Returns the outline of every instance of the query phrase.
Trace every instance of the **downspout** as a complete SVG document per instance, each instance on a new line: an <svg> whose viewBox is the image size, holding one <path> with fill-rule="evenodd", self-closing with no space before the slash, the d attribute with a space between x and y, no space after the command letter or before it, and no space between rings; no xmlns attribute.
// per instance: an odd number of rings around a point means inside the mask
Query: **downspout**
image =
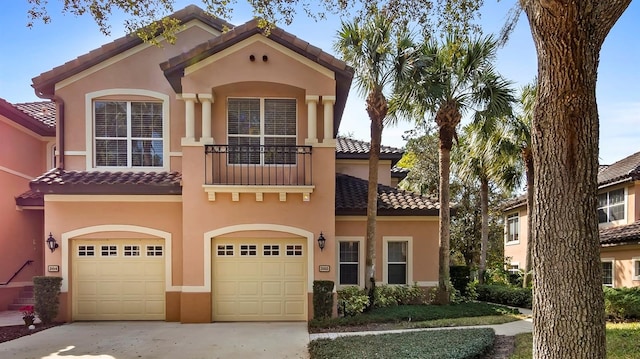
<svg viewBox="0 0 640 359"><path fill-rule="evenodd" d="M57 139L56 149L59 153L58 158L58 162L57 169L64 169L64 146L65 142L64 111L64 101L58 96L54 94L46 94L43 92L36 90L36 95L41 98L51 100L56 104L56 141Z"/></svg>

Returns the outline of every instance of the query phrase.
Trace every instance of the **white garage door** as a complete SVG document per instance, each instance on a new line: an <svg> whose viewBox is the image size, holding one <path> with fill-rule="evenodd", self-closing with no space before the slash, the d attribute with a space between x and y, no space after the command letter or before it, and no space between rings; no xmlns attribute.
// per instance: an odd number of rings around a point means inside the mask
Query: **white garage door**
<svg viewBox="0 0 640 359"><path fill-rule="evenodd" d="M73 266L72 289L72 315L74 320L165 320L165 249L163 240L143 239L119 240L73 240L72 259Z"/></svg>
<svg viewBox="0 0 640 359"><path fill-rule="evenodd" d="M214 321L307 321L307 290L306 286L307 276L307 255L304 240L244 239L215 239L212 248L213 265L212 269L213 297L212 304Z"/></svg>

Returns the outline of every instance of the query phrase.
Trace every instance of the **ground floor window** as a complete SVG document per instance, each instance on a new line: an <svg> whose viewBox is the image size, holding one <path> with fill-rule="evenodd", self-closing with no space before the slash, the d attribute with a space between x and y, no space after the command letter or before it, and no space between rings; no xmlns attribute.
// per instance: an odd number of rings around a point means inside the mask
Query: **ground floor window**
<svg viewBox="0 0 640 359"><path fill-rule="evenodd" d="M388 284L407 284L407 260L408 242L404 241L395 241L391 242L387 242L388 247L387 256L387 270L388 276L387 278Z"/></svg>
<svg viewBox="0 0 640 359"><path fill-rule="evenodd" d="M634 280L640 280L640 257L635 257L637 258L633 258L633 266Z"/></svg>
<svg viewBox="0 0 640 359"><path fill-rule="evenodd" d="M603 258L602 262L603 276L603 284L604 286L613 287L614 283L614 261L612 260L604 260Z"/></svg>
<svg viewBox="0 0 640 359"><path fill-rule="evenodd" d="M359 285L358 276L359 278L359 268L360 246L358 241L341 241L339 244L339 274L340 278L339 285Z"/></svg>

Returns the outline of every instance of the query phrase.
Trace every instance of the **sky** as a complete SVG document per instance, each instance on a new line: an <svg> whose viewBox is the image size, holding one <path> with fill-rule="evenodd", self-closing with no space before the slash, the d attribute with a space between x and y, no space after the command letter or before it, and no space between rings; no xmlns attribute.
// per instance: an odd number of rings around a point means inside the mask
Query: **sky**
<svg viewBox="0 0 640 359"><path fill-rule="evenodd" d="M12 103L40 101L30 85L32 78L124 35L123 17L115 14L111 19L112 31L111 36L104 36L89 16L78 17L61 13L59 1L50 1L49 11L52 21L48 25L37 22L33 28L27 28L27 0L4 0L0 6L0 32L3 36L0 48L0 97ZM602 48L598 73L597 98L600 121L600 163L610 164L640 150L640 47L640 1L634 1L629 7L609 34ZM496 63L498 71L518 89L533 80L537 71L536 53L526 17L522 16L508 43L498 51ZM317 23L300 13L291 26L281 26L287 31L334 55L333 45L341 19L335 15ZM362 95L352 88L345 110L339 132L364 140L369 139L369 122ZM485 34L498 33L505 21L508 11L514 4L515 0L485 0L479 22ZM405 122L395 127L385 127L383 134L383 144L398 147L404 147L403 133L412 128L411 123ZM232 17L226 20L237 25L244 23L253 17L245 1L239 0ZM203 7L199 0L175 0L175 10L179 9L191 3Z"/></svg>

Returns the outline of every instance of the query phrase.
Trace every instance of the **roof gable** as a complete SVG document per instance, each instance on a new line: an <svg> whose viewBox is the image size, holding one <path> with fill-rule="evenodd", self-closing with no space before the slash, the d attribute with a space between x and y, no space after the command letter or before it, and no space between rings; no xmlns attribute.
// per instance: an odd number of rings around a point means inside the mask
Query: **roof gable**
<svg viewBox="0 0 640 359"><path fill-rule="evenodd" d="M311 61L335 73L336 89L336 101L334 107L334 135L336 134L343 113L354 72L352 68L342 61L314 46L279 28L272 28L268 36L264 34L263 29L259 27L258 20L254 19L230 30L215 38L196 46L192 49L159 65L162 71L176 93L182 93L182 79L187 68L197 68L198 64L206 59L256 35L259 35Z"/></svg>
<svg viewBox="0 0 640 359"><path fill-rule="evenodd" d="M42 97L49 98L53 96L55 89L55 84L77 74L113 57L144 43L136 34L129 34L93 50L49 71L43 73L32 79L32 86L35 90L37 95ZM193 20L198 20L216 30L221 32L226 28L234 26L223 20L212 17L195 5L191 5L174 13L170 17L180 20L183 24Z"/></svg>
<svg viewBox="0 0 640 359"><path fill-rule="evenodd" d="M613 184L630 180L636 180L640 179L640 152L637 152L610 165L606 166L600 166L600 170L598 174L598 183L600 187L602 187Z"/></svg>

